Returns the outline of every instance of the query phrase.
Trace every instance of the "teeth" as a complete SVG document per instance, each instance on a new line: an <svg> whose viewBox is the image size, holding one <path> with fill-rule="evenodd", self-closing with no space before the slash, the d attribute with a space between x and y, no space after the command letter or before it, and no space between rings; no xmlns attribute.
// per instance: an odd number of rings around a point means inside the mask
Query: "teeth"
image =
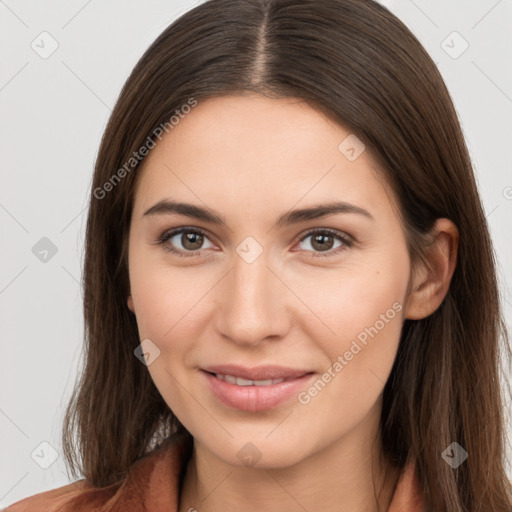
<svg viewBox="0 0 512 512"><path fill-rule="evenodd" d="M222 376L224 380L233 384L234 384L238 383L235 381L237 380L236 377L235 377L228 375L224 375L226 376ZM217 374L217 377L220 377L220 374Z"/></svg>
<svg viewBox="0 0 512 512"><path fill-rule="evenodd" d="M263 386L267 386L272 384L273 383L272 379L266 379L268 380L263 380L251 381L254 382L254 385ZM285 379L274 379L278 381L282 381Z"/></svg>
<svg viewBox="0 0 512 512"><path fill-rule="evenodd" d="M253 380L241 378L229 375L216 374L216 377L227 382L241 386L266 386L283 382L286 379L277 379L257 380Z"/></svg>
<svg viewBox="0 0 512 512"><path fill-rule="evenodd" d="M254 381L242 378L236 378L235 381L236 384L242 386L249 386L253 385Z"/></svg>

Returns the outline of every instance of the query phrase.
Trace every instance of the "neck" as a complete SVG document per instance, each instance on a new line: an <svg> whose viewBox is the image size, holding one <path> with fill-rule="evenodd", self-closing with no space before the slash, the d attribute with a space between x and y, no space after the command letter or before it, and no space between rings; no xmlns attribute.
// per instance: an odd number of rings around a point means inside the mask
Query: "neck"
<svg viewBox="0 0 512 512"><path fill-rule="evenodd" d="M364 420L374 424L372 429L364 428L361 424L338 440L291 466L269 469L254 467L234 466L221 460L204 445L195 440L192 455L188 464L181 491L179 512L227 512L243 510L247 512L259 511L276 512L320 509L326 512L382 512L388 510L399 475L399 470L387 464L382 455L378 425L378 415L373 412Z"/></svg>

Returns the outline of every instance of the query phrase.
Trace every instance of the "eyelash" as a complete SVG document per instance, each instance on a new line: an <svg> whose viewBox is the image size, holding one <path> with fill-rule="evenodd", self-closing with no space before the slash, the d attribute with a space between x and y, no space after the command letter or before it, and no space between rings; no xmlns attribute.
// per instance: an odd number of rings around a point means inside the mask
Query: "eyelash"
<svg viewBox="0 0 512 512"><path fill-rule="evenodd" d="M208 238L208 235L202 230L198 228L181 227L170 231L165 232L159 237L155 243L163 247L167 251L181 257L193 257L201 254L201 250L195 251L184 251L178 250L167 244L167 241L175 236L184 232L188 232L201 235ZM314 257L332 257L352 246L353 241L339 232L328 228L314 228L305 233L297 242L302 242L307 238L313 234L328 234L336 238L343 243L342 245L334 250L326 251L324 255L321 251L305 251L308 252L312 252Z"/></svg>

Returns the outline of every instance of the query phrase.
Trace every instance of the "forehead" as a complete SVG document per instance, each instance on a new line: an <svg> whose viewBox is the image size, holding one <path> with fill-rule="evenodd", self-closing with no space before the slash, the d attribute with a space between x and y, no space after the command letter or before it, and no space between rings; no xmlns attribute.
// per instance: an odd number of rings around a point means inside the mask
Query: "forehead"
<svg viewBox="0 0 512 512"><path fill-rule="evenodd" d="M302 206L321 201L340 201L355 202L364 207L372 207L374 211L389 208L388 198L392 195L370 154L366 149L353 161L340 150L347 139L353 145L358 143L348 128L337 124L299 98L271 99L258 95L211 98L200 102L174 126L150 152L138 170L135 207L139 211L166 197L171 197L214 205L217 210L243 204L248 211L264 210L275 204L280 211L300 201Z"/></svg>

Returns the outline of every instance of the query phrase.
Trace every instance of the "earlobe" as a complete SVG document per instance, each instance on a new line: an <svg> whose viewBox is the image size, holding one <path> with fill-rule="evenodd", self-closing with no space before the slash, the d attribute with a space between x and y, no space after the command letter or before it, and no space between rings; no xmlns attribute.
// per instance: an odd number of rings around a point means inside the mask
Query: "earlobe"
<svg viewBox="0 0 512 512"><path fill-rule="evenodd" d="M432 230L434 240L427 253L428 265L424 265L417 271L407 304L404 318L416 320L424 318L433 313L442 303L448 291L456 264L458 247L459 233L454 223L448 219L442 218L437 220Z"/></svg>
<svg viewBox="0 0 512 512"><path fill-rule="evenodd" d="M129 295L127 299L127 304L129 309L134 313L134 307L133 300L131 295Z"/></svg>

